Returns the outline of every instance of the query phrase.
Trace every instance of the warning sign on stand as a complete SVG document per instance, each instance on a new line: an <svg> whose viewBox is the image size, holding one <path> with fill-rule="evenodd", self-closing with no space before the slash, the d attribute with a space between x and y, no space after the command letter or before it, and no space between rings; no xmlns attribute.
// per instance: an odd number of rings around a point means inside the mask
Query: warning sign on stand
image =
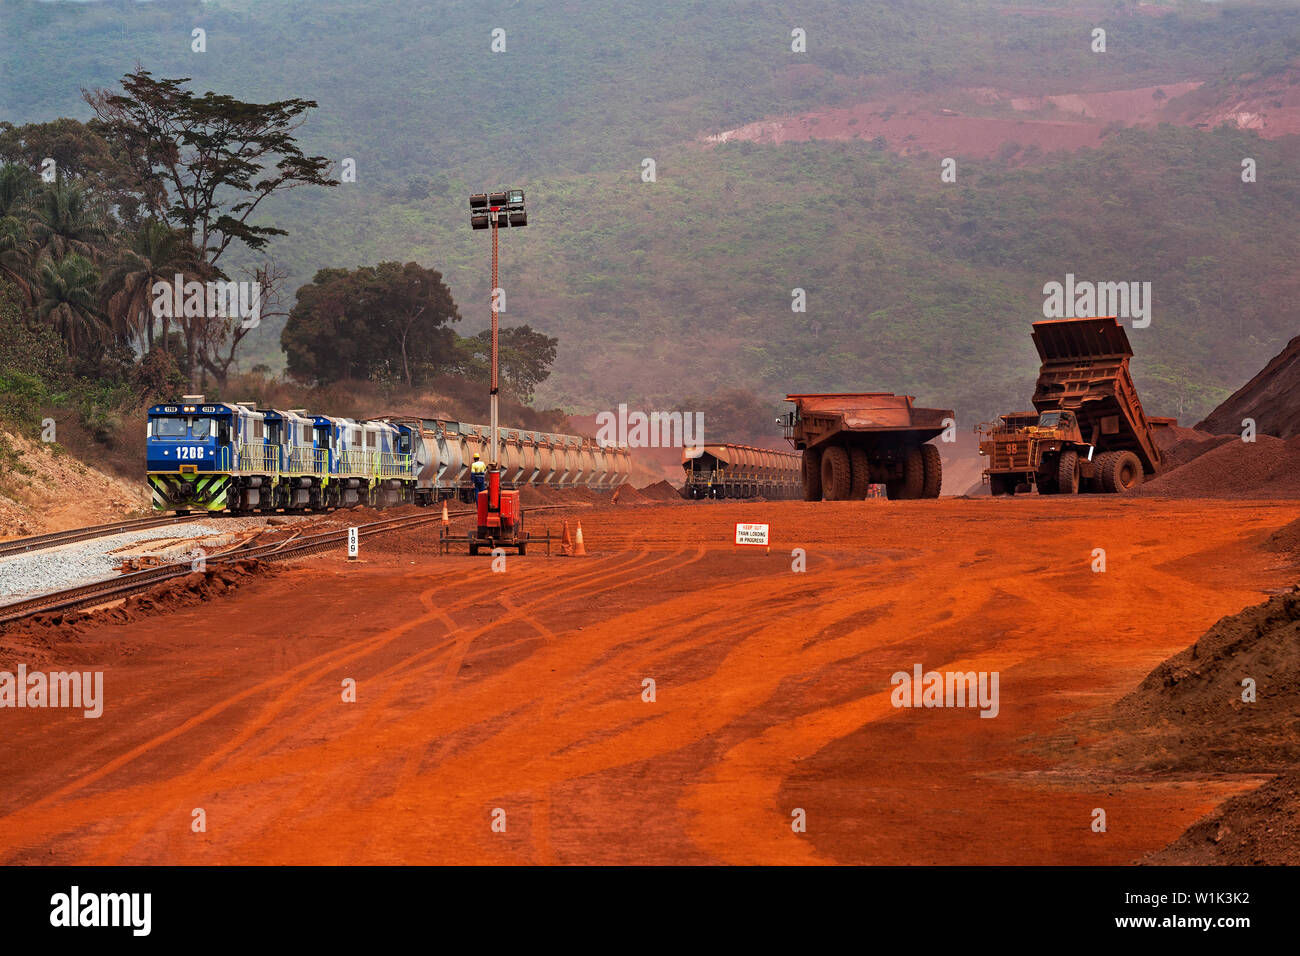
<svg viewBox="0 0 1300 956"><path fill-rule="evenodd" d="M735 544L739 546L756 546L767 547L769 543L769 525L754 523L737 523L735 533Z"/></svg>

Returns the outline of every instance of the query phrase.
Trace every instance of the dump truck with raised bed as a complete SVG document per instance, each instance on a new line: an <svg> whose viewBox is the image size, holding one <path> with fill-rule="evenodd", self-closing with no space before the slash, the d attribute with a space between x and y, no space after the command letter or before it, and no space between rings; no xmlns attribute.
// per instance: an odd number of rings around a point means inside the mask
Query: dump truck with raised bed
<svg viewBox="0 0 1300 956"><path fill-rule="evenodd" d="M988 460L984 473L993 495L1012 495L1019 489L1036 488L1040 494L1074 494L1082 490L1114 493L1127 491L1161 469L1162 457L1153 435L1153 423L1145 416L1128 367L1133 353L1124 329L1114 317L1040 321L1033 324L1033 340L1042 362L1032 402L1035 412L1011 413L979 426L979 454Z"/></svg>
<svg viewBox="0 0 1300 956"><path fill-rule="evenodd" d="M884 484L888 499L938 498L942 483L942 468L938 448L928 442L955 424L953 410L916 407L912 396L876 392L791 394L785 397L795 408L777 421L783 426L785 436L802 455L801 469L804 500L865 500L873 484Z"/></svg>

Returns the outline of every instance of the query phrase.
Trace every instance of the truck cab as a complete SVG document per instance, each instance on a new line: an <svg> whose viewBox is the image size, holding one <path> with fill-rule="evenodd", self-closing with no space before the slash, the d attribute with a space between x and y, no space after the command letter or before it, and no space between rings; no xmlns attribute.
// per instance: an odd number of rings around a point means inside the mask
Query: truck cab
<svg viewBox="0 0 1300 956"><path fill-rule="evenodd" d="M1068 410L1043 411L1034 427L1041 438L1054 438L1064 442L1083 444L1083 440L1075 414Z"/></svg>

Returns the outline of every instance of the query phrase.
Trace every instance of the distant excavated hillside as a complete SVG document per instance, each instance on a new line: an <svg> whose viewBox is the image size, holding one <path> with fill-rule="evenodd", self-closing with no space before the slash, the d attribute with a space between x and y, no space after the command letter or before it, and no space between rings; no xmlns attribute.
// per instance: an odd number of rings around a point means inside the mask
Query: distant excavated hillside
<svg viewBox="0 0 1300 956"><path fill-rule="evenodd" d="M265 222L290 231L271 251L299 284L320 268L414 259L443 271L472 333L487 319L486 244L465 223L468 192L509 183L529 190L530 228L503 237L502 282L508 293L508 319L560 337L559 356L537 400L588 414L624 402L659 409L725 388L747 388L775 405L786 389L888 389L957 409L964 426L1024 403L1037 368L1027 326L1041 315L1042 286L1069 273L1095 280L1152 282L1154 322L1133 334L1134 370L1148 412L1195 420L1217 405L1297 331L1288 306L1300 293L1294 262L1300 191L1296 138L1300 8L1290 3L1079 0L811 0L794 8L777 0L665 0L651 5L598 0L448 0L434 9L420 0L157 0L149 4L0 1L0 120L26 122L86 114L81 88L112 85L136 65L250 100L305 96L320 103L300 132L305 151L356 161L357 179L322 195L290 194L265 206ZM243 366L283 367L276 319L254 332ZM1106 52L1093 52L1090 37L1099 25L1107 31ZM191 30L206 30L206 52L191 51ZM955 160L956 181L940 181L942 159ZM1255 183L1241 181L1244 157L1258 165ZM505 30L505 52L490 52L494 29Z"/></svg>

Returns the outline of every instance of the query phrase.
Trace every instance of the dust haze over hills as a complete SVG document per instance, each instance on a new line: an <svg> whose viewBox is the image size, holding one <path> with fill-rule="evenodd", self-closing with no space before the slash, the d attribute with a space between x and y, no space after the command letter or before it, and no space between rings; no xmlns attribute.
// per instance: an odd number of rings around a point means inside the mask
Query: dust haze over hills
<svg viewBox="0 0 1300 956"><path fill-rule="evenodd" d="M1259 370L1297 332L1296 224L1300 210L1299 10L1294 4L891 2L477 2L291 3L287 0L73 4L1 0L0 119L18 123L89 115L79 89L114 84L138 63L160 76L194 76L194 86L261 100L302 95L320 103L300 132L305 150L357 161L357 182L278 198L265 218L290 231L272 249L303 283L319 268L414 260L443 270L471 331L487 321L487 243L464 220L468 192L507 183L528 189L531 228L502 236L508 323L525 322L561 339L557 364L537 399L585 413L625 402L658 408L727 388L745 387L774 402L787 390L890 389L957 410L964 426L1026 403L1037 367L1027 325L1042 316L1043 284L1073 274L1084 280L1152 282L1152 325L1132 331L1135 377L1149 413L1196 422ZM244 361L279 365L278 327L269 321ZM207 53L190 52L193 28L207 30ZM956 182L940 182L942 158L956 159ZM506 52L488 50L496 28L506 30ZM1106 53L1092 52L1094 28L1106 29ZM807 312L791 311L793 289L806 291ZM1255 161L1257 182L1241 182L1245 157ZM656 182L642 182L643 159L655 160ZM806 53L791 50L793 30L806 35Z"/></svg>

